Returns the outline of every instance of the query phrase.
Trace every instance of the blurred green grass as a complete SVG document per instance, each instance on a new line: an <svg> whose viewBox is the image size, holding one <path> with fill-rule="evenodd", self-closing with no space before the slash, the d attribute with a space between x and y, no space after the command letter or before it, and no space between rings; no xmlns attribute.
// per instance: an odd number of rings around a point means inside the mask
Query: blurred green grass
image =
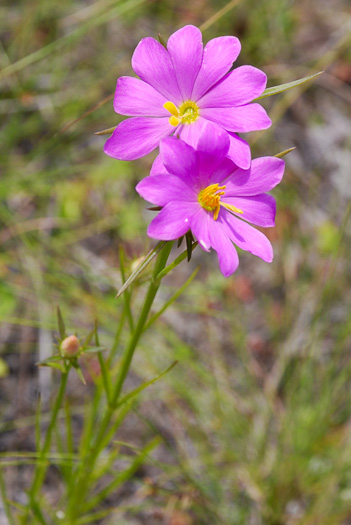
<svg viewBox="0 0 351 525"><path fill-rule="evenodd" d="M120 493L118 502L128 507L118 523L187 523L336 525L351 523L350 344L351 313L350 302L349 148L351 143L349 124L351 83L349 9L346 1L241 0L205 30L204 41L223 34L237 35L243 44L239 64L250 63L267 71L270 85L296 79L324 67L327 73L306 91L298 90L264 101L275 122L271 131L250 136L255 156L273 154L294 145L298 148L288 156L286 178L275 194L278 203L277 228L268 233L274 244L276 258L272 266L241 252L241 269L227 281L218 272L216 257L195 252L193 260L166 279L159 299L160 305L184 282L198 263L201 271L184 296L150 329L136 355L133 379L147 379L176 359L180 362L168 376L152 387L136 413L136 430L125 427L126 440L140 444L147 435L160 434L165 444L155 460L163 469L148 465L129 490L143 493L133 505ZM103 0L92 2L33 0L26 2L3 2L0 8L0 166L1 172L0 201L0 304L2 357L10 364L10 374L1 381L1 414L20 428L23 416L31 416L39 378L32 365L38 358L40 333L55 330L55 304L59 304L72 331L87 332L98 317L104 345L110 346L122 307L114 295L121 283L118 267L118 246L125 246L129 266L153 244L146 239L146 226L151 214L133 190L136 182L148 172L152 157L127 164L103 156L104 138L93 134L118 123L111 100L101 105L113 92L117 76L131 74L130 57L140 38L161 33L164 38L186 23L204 24L227 3L202 0L192 2ZM7 432L0 436L2 450L32 447L31 426L25 435L18 430L13 444ZM83 404L86 394L74 384L71 396ZM134 292L133 307L138 308L142 287ZM15 494L22 489L12 480L8 492Z"/></svg>

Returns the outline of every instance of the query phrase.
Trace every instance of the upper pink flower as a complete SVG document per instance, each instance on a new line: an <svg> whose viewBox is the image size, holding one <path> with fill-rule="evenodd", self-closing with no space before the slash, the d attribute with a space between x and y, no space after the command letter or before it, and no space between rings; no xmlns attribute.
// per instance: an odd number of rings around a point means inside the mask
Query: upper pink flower
<svg viewBox="0 0 351 525"><path fill-rule="evenodd" d="M251 161L250 149L246 141L239 137L236 133L267 129L272 122L260 104L250 102L261 95L266 86L266 75L260 70L251 66L241 66L229 72L241 49L240 41L235 37L226 36L213 39L203 48L201 30L189 24L171 35L166 48L154 39L149 37L141 40L132 56L132 68L140 78L122 77L118 79L114 101L114 108L117 113L134 117L121 122L107 141L104 150L107 155L122 160L132 160L142 157L157 148L161 139L174 134L194 147L204 124L208 119L227 132L230 142L228 156L241 168L248 169Z"/></svg>

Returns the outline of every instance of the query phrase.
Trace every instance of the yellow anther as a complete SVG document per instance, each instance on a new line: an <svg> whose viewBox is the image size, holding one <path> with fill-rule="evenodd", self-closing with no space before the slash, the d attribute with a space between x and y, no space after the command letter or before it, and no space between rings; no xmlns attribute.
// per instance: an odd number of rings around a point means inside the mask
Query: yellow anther
<svg viewBox="0 0 351 525"><path fill-rule="evenodd" d="M233 205L225 203L221 203L221 207L222 206L230 211L234 213L241 214L243 214L243 211Z"/></svg>
<svg viewBox="0 0 351 525"><path fill-rule="evenodd" d="M217 182L216 184L210 185L199 192L198 201L203 208L207 211L213 212L213 216L214 220L217 220L221 206L234 213L241 214L244 212L233 205L221 202L220 199L225 193L225 191L220 191L226 189L226 186L219 186Z"/></svg>
<svg viewBox="0 0 351 525"><path fill-rule="evenodd" d="M214 212L214 220L217 220L220 209L220 198L225 192L219 190L225 190L226 186L220 186L216 183L208 186L208 187L201 190L198 197L198 201L203 208L208 211Z"/></svg>
<svg viewBox="0 0 351 525"><path fill-rule="evenodd" d="M181 123L181 119L173 115L169 118L169 122L172 126L176 127Z"/></svg>
<svg viewBox="0 0 351 525"><path fill-rule="evenodd" d="M178 109L174 103L170 101L167 101L163 106L166 110L170 112L173 116L177 117L179 116L179 112Z"/></svg>
<svg viewBox="0 0 351 525"><path fill-rule="evenodd" d="M171 115L169 119L169 123L173 126L177 126L180 124L190 124L195 121L196 121L199 115L199 109L196 103L192 101L188 101L184 102L179 108L171 101L167 101L163 106Z"/></svg>

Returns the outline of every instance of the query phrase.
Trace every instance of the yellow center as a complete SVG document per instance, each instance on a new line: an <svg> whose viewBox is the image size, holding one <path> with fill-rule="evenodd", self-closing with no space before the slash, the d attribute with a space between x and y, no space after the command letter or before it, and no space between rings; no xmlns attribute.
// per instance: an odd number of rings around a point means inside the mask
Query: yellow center
<svg viewBox="0 0 351 525"><path fill-rule="evenodd" d="M166 102L163 107L172 114L169 119L170 124L175 127L181 124L190 124L196 121L199 115L199 108L195 102L189 100L184 102L178 107L174 103L170 101Z"/></svg>
<svg viewBox="0 0 351 525"><path fill-rule="evenodd" d="M214 220L217 220L220 209L220 205L229 211L234 213L241 214L244 212L233 205L226 203L221 202L221 198L225 193L225 191L220 191L226 189L226 186L221 186L217 183L208 186L200 191L198 197L198 201L203 208L208 211L214 212L213 216Z"/></svg>

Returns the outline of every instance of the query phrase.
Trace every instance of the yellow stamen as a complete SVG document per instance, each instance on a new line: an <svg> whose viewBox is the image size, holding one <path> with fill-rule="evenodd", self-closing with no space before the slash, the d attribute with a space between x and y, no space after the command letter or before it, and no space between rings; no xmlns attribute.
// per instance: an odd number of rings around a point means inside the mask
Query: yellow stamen
<svg viewBox="0 0 351 525"><path fill-rule="evenodd" d="M173 115L169 118L169 122L172 126L176 127L181 123L181 119Z"/></svg>
<svg viewBox="0 0 351 525"><path fill-rule="evenodd" d="M163 106L171 115L169 119L170 124L176 127L180 124L190 124L197 120L199 113L199 109L196 103L190 100L183 102L179 109L172 101L167 101Z"/></svg>
<svg viewBox="0 0 351 525"><path fill-rule="evenodd" d="M233 205L225 203L222 202L221 205L222 206L232 212L235 213L239 214L243 214L243 211Z"/></svg>
<svg viewBox="0 0 351 525"><path fill-rule="evenodd" d="M243 211L231 204L224 203L220 201L221 197L225 194L225 191L220 191L226 189L226 186L221 186L217 183L208 186L200 191L198 197L198 201L203 208L207 211L213 212L213 216L214 220L217 220L221 206L234 213L243 214Z"/></svg>
<svg viewBox="0 0 351 525"><path fill-rule="evenodd" d="M168 100L163 106L166 110L170 112L173 116L177 117L179 116L179 112L178 109L173 102L169 101Z"/></svg>
<svg viewBox="0 0 351 525"><path fill-rule="evenodd" d="M214 211L214 220L217 220L220 209L220 198L225 192L219 190L225 190L226 186L220 186L216 183L211 185L204 189L199 192L198 201L203 208L208 211Z"/></svg>

